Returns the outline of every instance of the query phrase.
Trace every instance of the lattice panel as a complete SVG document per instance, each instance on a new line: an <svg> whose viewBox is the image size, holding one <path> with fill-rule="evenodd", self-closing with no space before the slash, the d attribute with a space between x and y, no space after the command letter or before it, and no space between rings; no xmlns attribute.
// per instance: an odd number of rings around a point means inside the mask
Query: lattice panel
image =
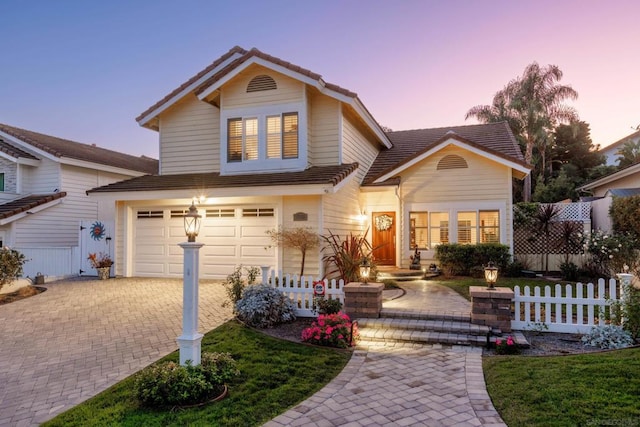
<svg viewBox="0 0 640 427"><path fill-rule="evenodd" d="M582 222L578 221L565 221L563 222L554 222L550 224L550 233L548 241L548 248L547 248L545 236L542 234L532 232L529 228L520 228L514 229L514 253L519 254L540 254L544 253L555 254L563 254L567 252L564 247L564 241L562 234L563 223L570 222L575 224L576 232L582 232L583 228ZM582 254L582 245L573 243L569 248L569 254Z"/></svg>

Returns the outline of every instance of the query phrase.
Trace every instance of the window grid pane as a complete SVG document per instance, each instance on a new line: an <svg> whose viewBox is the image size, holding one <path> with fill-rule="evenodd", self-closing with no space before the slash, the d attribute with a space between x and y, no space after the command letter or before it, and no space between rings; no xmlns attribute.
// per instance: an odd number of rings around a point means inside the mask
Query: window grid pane
<svg viewBox="0 0 640 427"><path fill-rule="evenodd" d="M499 216L499 211L480 211L479 213L480 239L481 243L500 243L499 223L500 225Z"/></svg>
<svg viewBox="0 0 640 427"><path fill-rule="evenodd" d="M432 248L440 244L444 244L449 243L449 226L448 213L444 212L432 212L430 215L430 247Z"/></svg>
<svg viewBox="0 0 640 427"><path fill-rule="evenodd" d="M281 156L281 118L278 114L278 116L267 116L267 158L272 159L279 159Z"/></svg>
<svg viewBox="0 0 640 427"><path fill-rule="evenodd" d="M473 244L477 243L476 222L476 212L458 212L457 217L458 225L457 223L458 235L458 243L465 244Z"/></svg>
<svg viewBox="0 0 640 427"><path fill-rule="evenodd" d="M227 162L237 162L242 160L241 154L242 152L242 119L236 118L228 120L228 145Z"/></svg>
<svg viewBox="0 0 640 427"><path fill-rule="evenodd" d="M283 127L283 158L298 158L298 113L286 113L282 115Z"/></svg>
<svg viewBox="0 0 640 427"><path fill-rule="evenodd" d="M410 249L415 250L416 246L420 249L428 249L428 212L410 212Z"/></svg>
<svg viewBox="0 0 640 427"><path fill-rule="evenodd" d="M244 153L243 160L256 160L258 157L258 122L257 118L251 118L249 119L245 119L244 124L245 137L244 146Z"/></svg>

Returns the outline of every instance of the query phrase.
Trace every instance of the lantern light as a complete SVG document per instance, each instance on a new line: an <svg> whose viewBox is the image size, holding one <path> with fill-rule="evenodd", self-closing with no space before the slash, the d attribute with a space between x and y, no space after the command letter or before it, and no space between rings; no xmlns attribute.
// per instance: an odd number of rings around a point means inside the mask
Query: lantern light
<svg viewBox="0 0 640 427"><path fill-rule="evenodd" d="M497 280L498 276L498 269L493 262L490 261L486 267L484 269L485 279L488 285L487 289L490 290L494 290L495 288L495 284Z"/></svg>
<svg viewBox="0 0 640 427"><path fill-rule="evenodd" d="M189 212L184 216L184 224L185 232L188 238L188 242L195 242L197 236L199 232L201 221L201 215L199 215L194 203L193 202L189 208Z"/></svg>
<svg viewBox="0 0 640 427"><path fill-rule="evenodd" d="M371 265L367 257L363 257L360 266L360 276L364 284L367 284L368 279L370 274L371 266Z"/></svg>

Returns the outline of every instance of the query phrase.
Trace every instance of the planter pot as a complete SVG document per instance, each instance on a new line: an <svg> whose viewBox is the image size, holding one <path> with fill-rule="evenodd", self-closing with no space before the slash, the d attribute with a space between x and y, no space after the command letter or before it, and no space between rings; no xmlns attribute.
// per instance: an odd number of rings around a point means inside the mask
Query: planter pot
<svg viewBox="0 0 640 427"><path fill-rule="evenodd" d="M100 280L105 280L109 279L110 275L110 267L102 267L96 269L98 273L98 276Z"/></svg>

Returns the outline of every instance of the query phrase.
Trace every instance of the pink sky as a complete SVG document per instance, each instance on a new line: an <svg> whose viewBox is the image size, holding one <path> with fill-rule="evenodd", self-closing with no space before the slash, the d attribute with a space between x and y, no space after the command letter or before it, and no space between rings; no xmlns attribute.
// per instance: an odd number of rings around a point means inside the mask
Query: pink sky
<svg viewBox="0 0 640 427"><path fill-rule="evenodd" d="M522 72L530 62L558 65L564 72L562 83L571 85L581 95L573 104L583 120L591 125L593 142L605 146L633 132L632 127L640 125L639 6L637 1L336 1L308 2L295 0L243 1L168 1L52 2L46 0L4 5L0 39L4 54L0 60L0 122L139 155L158 156L157 133L140 128L134 120L136 116L233 46L253 47L321 74L326 80L354 91L380 123L395 130L468 124L463 115L474 105L490 103L494 93Z"/></svg>

